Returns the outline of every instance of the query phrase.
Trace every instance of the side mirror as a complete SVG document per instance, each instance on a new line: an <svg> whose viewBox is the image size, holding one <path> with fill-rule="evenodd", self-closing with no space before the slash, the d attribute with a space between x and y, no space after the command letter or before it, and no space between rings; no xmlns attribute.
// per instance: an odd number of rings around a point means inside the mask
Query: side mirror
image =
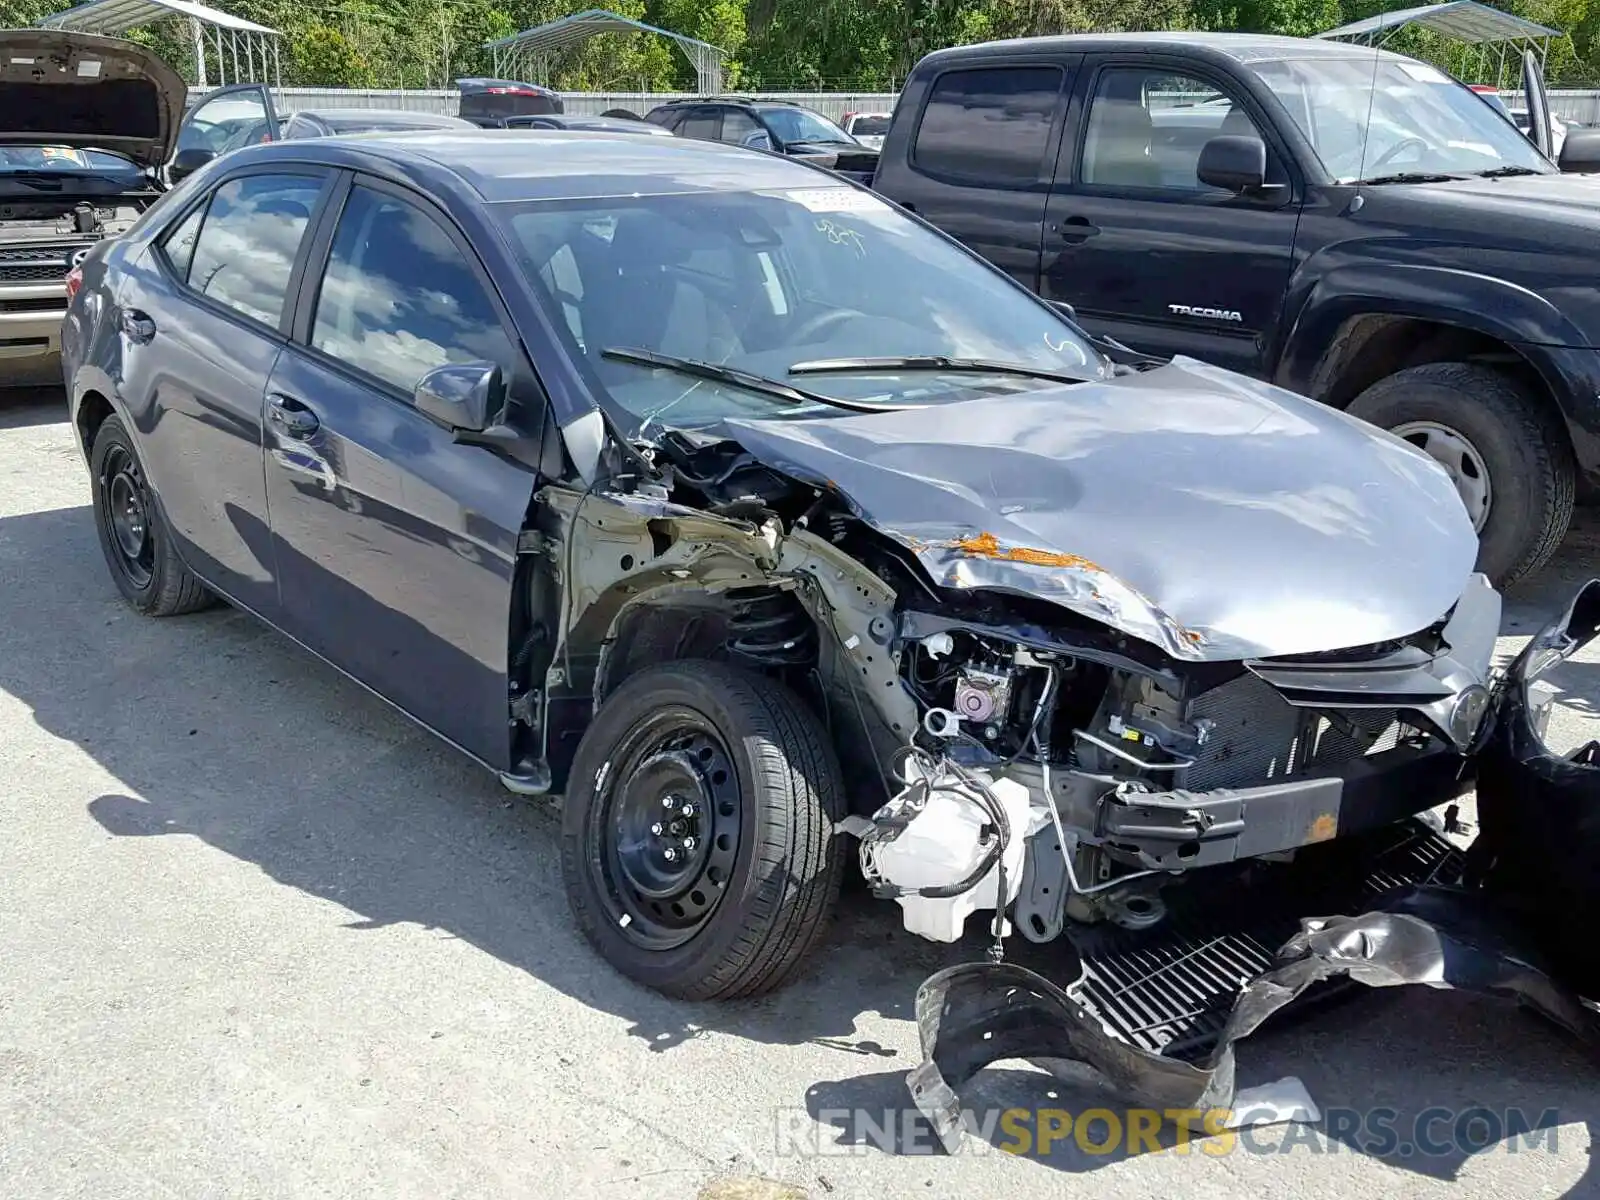
<svg viewBox="0 0 1600 1200"><path fill-rule="evenodd" d="M1264 187L1266 174L1266 147L1258 136L1220 135L1210 139L1204 144L1197 165L1197 177L1202 183L1237 193L1241 193Z"/></svg>
<svg viewBox="0 0 1600 1200"><path fill-rule="evenodd" d="M1600 172L1600 129L1569 129L1566 136L1558 162L1560 170L1564 173L1583 173Z"/></svg>
<svg viewBox="0 0 1600 1200"><path fill-rule="evenodd" d="M197 172L216 158L215 153L208 148L194 146L178 150L169 170L170 179L175 183Z"/></svg>
<svg viewBox="0 0 1600 1200"><path fill-rule="evenodd" d="M442 365L426 373L415 386L413 402L417 410L449 429L476 432L484 430L503 407L503 382L500 367L487 361Z"/></svg>

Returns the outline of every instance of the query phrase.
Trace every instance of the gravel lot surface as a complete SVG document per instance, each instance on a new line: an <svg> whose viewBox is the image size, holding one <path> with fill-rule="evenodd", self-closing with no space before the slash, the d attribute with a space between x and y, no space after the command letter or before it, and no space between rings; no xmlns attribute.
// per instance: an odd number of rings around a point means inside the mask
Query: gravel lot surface
<svg viewBox="0 0 1600 1200"><path fill-rule="evenodd" d="M346 1197L635 1196L758 1200L836 1197L1296 1196L1597 1195L1600 1179L1589 1153L1600 1101L1592 1063L1532 1017L1446 991L1373 992L1242 1044L1239 1070L1246 1086L1298 1074L1323 1109L1393 1108L1399 1130L1427 1108L1556 1111L1543 1145L1499 1143L1478 1154L1367 1154L1321 1132L1272 1130L1228 1153L1086 1154L1068 1135L1046 1155L914 1156L918 1144L896 1134L897 1154L838 1114L853 1109L873 1124L905 1106L904 1073L918 1058L910 1003L927 973L979 951L976 943L945 949L901 932L895 907L854 895L803 981L763 1003L713 1007L673 1003L620 980L578 938L560 887L554 806L510 797L491 778L253 619L226 609L166 622L139 618L120 604L94 541L86 481L57 395L0 407L0 1180L0 1197ZM1586 511L1556 566L1509 599L1502 648L1509 653L1600 567L1600 511ZM1552 740L1563 752L1600 734L1600 656L1565 667ZM992 1070L981 1089L996 1104L1051 1105L1042 1076Z"/></svg>

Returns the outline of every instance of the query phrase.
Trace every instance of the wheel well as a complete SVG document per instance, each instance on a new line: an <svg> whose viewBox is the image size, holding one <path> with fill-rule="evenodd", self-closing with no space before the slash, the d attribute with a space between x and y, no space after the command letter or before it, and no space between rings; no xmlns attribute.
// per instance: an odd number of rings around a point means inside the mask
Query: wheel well
<svg viewBox="0 0 1600 1200"><path fill-rule="evenodd" d="M1472 362L1490 366L1510 376L1555 408L1548 384L1534 366L1510 344L1475 331L1432 321L1378 314L1367 314L1347 320L1319 364L1312 382L1312 395L1335 408L1345 408L1362 392L1380 380L1405 369L1437 362Z"/></svg>
<svg viewBox="0 0 1600 1200"><path fill-rule="evenodd" d="M113 415L114 411L108 400L98 392L90 391L85 393L79 403L76 420L86 455L90 452L99 429L106 419Z"/></svg>
<svg viewBox="0 0 1600 1200"><path fill-rule="evenodd" d="M691 658L725 660L731 612L728 603L708 593L674 596L671 602L636 604L623 612L594 689L595 702L600 703L632 675L654 663Z"/></svg>

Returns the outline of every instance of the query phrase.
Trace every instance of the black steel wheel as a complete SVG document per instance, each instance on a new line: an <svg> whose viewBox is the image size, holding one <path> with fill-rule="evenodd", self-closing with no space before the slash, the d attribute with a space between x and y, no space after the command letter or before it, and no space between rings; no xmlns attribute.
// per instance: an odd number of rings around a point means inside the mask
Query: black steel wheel
<svg viewBox="0 0 1600 1200"><path fill-rule="evenodd" d="M215 602L213 596L178 557L155 495L133 444L119 417L108 417L97 429L90 456L92 500L99 540L114 582L128 603L147 616L166 616L195 611Z"/></svg>
<svg viewBox="0 0 1600 1200"><path fill-rule="evenodd" d="M154 553L154 536L149 517L149 500L142 472L130 449L121 443L110 446L101 467L99 479L106 496L101 515L107 528L112 549L111 566L135 589L148 589L153 577Z"/></svg>
<svg viewBox="0 0 1600 1200"><path fill-rule="evenodd" d="M622 973L665 994L695 999L726 998L767 992L790 977L824 926L839 887L843 855L831 828L843 811L837 761L816 719L789 690L766 678L716 662L682 661L649 668L627 680L602 706L578 750L565 800L563 866L573 912L589 941Z"/></svg>
<svg viewBox="0 0 1600 1200"><path fill-rule="evenodd" d="M711 918L733 873L742 824L739 787L730 757L719 733L706 717L693 709L674 707L660 711L632 728L612 757L613 764L595 798L601 814L590 826L591 850L606 877L607 910L626 938L645 949L667 949L690 940Z"/></svg>

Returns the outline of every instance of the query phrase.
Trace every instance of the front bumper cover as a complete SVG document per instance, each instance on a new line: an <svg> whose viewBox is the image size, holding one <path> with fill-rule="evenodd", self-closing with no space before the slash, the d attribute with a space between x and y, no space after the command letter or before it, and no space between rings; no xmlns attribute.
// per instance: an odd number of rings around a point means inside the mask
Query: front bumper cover
<svg viewBox="0 0 1600 1200"><path fill-rule="evenodd" d="M1593 940L1600 895L1600 742L1561 759L1543 745L1540 708L1529 686L1536 677L1600 635L1600 579L1582 588L1563 618L1535 637L1513 663L1495 691L1492 728L1477 761L1480 833L1455 881L1440 883L1437 870L1387 893L1357 915L1307 918L1264 969L1241 983L1215 1039L1186 1056L1139 1044L1096 999L1083 958L1072 963L1074 982L1063 988L1019 965L969 963L936 973L920 987L915 1005L923 1060L908 1076L912 1099L951 1153L959 1147L966 1128L957 1089L990 1063L1017 1058L1085 1063L1130 1101L1164 1111L1229 1108L1235 1095L1234 1044L1318 984L1341 979L1376 987L1423 983L1501 997L1537 1010L1600 1054L1600 1006L1582 997L1600 995L1600 952Z"/></svg>

